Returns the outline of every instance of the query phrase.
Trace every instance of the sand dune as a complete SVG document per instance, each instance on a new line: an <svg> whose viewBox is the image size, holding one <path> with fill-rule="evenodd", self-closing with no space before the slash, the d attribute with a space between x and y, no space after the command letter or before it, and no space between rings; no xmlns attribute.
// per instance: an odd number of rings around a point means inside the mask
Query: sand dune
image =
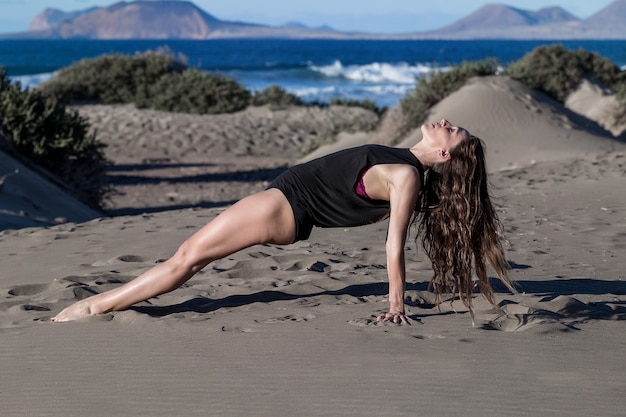
<svg viewBox="0 0 626 417"><path fill-rule="evenodd" d="M262 189L275 177L298 158L306 154L321 140L331 140L330 132L338 126L353 125L374 125L378 119L375 113L361 108L330 107L326 108L292 107L285 109L272 109L268 107L252 107L238 113L209 116L174 114L150 110L138 110L131 106L95 106L78 107L80 114L88 118L99 139L107 144L106 155L116 165L110 172L109 178L116 191L106 203L107 213L116 215L169 210L185 207L211 207L229 204L251 193Z"/></svg>
<svg viewBox="0 0 626 417"><path fill-rule="evenodd" d="M565 104L567 108L591 120L595 121L599 125L610 132L615 136L620 136L626 132L626 120L620 120L619 113L619 104L614 93L608 91L600 85L589 80L583 80L576 90L567 97Z"/></svg>
<svg viewBox="0 0 626 417"><path fill-rule="evenodd" d="M598 152L610 152L624 147L610 133L599 127L596 123L577 114L544 95L530 90L518 82L504 77L495 76L473 79L458 91L448 96L432 109L429 120L439 120L444 117L465 128L485 141L490 171L520 167L541 161L551 161ZM397 146L409 146L421 139L421 133L417 130L405 139Z"/></svg>
<svg viewBox="0 0 626 417"><path fill-rule="evenodd" d="M264 113L262 127L242 121L243 115L202 119L107 107L85 108L106 127L110 151L126 167L110 175L140 170L158 175L146 192L139 178L127 184L116 206L154 212L0 232L2 275L0 282L0 398L3 414L14 416L122 415L169 416L384 415L553 416L623 416L626 367L624 336L626 313L626 192L626 148L598 125L503 77L475 80L439 104L430 116L433 121L443 117L467 127L487 142L495 194L508 239L507 253L520 294L497 287L498 312L477 296L475 328L461 302L444 302L439 312L426 285L432 273L429 262L413 243L407 245L409 326L383 325L374 318L386 308L385 223L358 228L314 230L310 240L286 247L267 245L254 247L211 264L180 289L124 311L72 323L50 324L48 318L74 301L121 284L171 255L182 241L223 209L209 204L236 198L236 193L260 188L269 175L300 157L289 133L269 144L273 153L264 154L262 142L238 152L224 148L230 141L216 139L227 133L211 133L212 145L197 137L212 128L233 133L233 146L239 134L272 139L270 117L284 118L277 124L298 131L286 121L291 114ZM163 196L176 187L178 195L204 195L197 203L158 200L158 186ZM345 136L346 144L380 140L378 134ZM191 126L195 119L199 125L177 138L174 126ZM155 127L169 116L170 127L157 134ZM414 131L399 144L405 147L420 136ZM193 184L193 175L201 175L202 191ZM226 176L233 166L237 175Z"/></svg>
<svg viewBox="0 0 626 417"><path fill-rule="evenodd" d="M28 227L37 227L53 225L68 222L81 222L100 217L102 213L94 210L81 203L65 190L40 173L27 166L0 150L0 230Z"/></svg>

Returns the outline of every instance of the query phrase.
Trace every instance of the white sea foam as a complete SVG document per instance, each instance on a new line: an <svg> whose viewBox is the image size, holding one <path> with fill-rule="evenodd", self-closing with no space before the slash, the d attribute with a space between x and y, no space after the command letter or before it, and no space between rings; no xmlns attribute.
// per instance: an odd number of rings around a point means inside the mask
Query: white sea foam
<svg viewBox="0 0 626 417"><path fill-rule="evenodd" d="M393 106L413 88L413 85L378 85L346 84L339 85L320 87L313 86L289 88L286 90L308 102L312 102L316 101L323 102L329 102L335 98L346 98L360 100L369 99L374 101L381 106Z"/></svg>
<svg viewBox="0 0 626 417"><path fill-rule="evenodd" d="M17 76L11 76L10 79L15 82L19 82L23 88L33 88L42 83L48 80L53 77L57 73L53 72L51 73L47 73L27 75Z"/></svg>
<svg viewBox="0 0 626 417"><path fill-rule="evenodd" d="M328 77L340 77L354 81L361 82L380 83L387 82L403 84L413 84L418 76L420 78L434 69L430 66L422 64L410 65L406 63L400 63L394 64L377 62L364 65L344 65L339 61L335 61L333 64L325 66L311 66L310 69L320 73Z"/></svg>
<svg viewBox="0 0 626 417"><path fill-rule="evenodd" d="M289 89L289 92L298 96L302 98L316 97L326 95L337 95L338 91L337 87L333 86L329 86L325 87L302 87Z"/></svg>
<svg viewBox="0 0 626 417"><path fill-rule="evenodd" d="M377 85L375 86L366 86L362 87L362 90L373 94L382 96L387 95L406 95L409 91L413 89L413 85Z"/></svg>

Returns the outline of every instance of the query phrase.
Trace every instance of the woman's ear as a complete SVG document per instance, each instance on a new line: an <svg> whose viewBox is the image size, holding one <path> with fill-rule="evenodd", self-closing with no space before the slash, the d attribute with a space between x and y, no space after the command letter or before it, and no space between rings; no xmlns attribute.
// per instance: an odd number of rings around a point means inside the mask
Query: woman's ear
<svg viewBox="0 0 626 417"><path fill-rule="evenodd" d="M448 161L450 158L450 154L447 150L443 149L440 149L438 153L439 158L443 161Z"/></svg>

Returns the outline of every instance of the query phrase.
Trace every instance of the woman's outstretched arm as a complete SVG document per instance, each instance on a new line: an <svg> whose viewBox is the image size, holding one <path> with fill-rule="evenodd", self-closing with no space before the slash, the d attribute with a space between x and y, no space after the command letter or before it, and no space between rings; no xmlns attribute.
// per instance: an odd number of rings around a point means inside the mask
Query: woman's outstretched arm
<svg viewBox="0 0 626 417"><path fill-rule="evenodd" d="M389 284L389 312L379 315L378 320L399 323L410 323L405 313L404 298L406 274L404 250L410 224L421 186L421 177L419 171L414 167L407 165L390 164L377 166L380 183L385 186L380 189L386 189L387 196L380 194L375 198L386 197L390 202L390 215L386 245L387 265Z"/></svg>
<svg viewBox="0 0 626 417"><path fill-rule="evenodd" d="M182 244L172 258L150 269L128 283L107 292L96 295L80 301L70 306L51 319L54 322L69 321L112 311L124 310L134 304L176 289L209 263L253 245L263 243L286 244L293 243L295 236L295 223L291 206L282 193L276 189L270 189L247 197L234 204L219 215Z"/></svg>

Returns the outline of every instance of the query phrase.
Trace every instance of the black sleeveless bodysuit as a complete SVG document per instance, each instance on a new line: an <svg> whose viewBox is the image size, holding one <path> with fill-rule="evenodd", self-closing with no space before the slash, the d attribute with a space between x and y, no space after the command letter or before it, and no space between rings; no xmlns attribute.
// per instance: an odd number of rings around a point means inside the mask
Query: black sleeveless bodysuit
<svg viewBox="0 0 626 417"><path fill-rule="evenodd" d="M390 206L389 201L369 199L358 195L355 190L355 186L363 169L378 164L407 164L418 168L423 181L425 171L419 160L407 148L397 148L379 145L364 145L354 148L346 149L293 167L278 176L267 188L276 188L282 191L292 206L296 223L296 241L308 239L313 226L324 227L352 227L376 222L384 218L388 213Z"/></svg>

